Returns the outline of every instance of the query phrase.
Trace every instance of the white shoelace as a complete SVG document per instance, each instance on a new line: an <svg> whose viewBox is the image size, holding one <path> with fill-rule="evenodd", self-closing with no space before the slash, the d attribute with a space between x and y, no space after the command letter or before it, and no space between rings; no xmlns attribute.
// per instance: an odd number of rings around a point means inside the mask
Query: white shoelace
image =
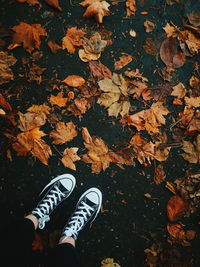
<svg viewBox="0 0 200 267"><path fill-rule="evenodd" d="M79 231L83 228L84 224L86 223L88 218L87 217L91 216L91 212L94 211L94 208L90 207L89 205L82 201L82 203L81 201L82 206L80 205L78 209L74 214L68 223L69 226L64 230L63 235L67 237L63 238L65 239L72 236L76 239Z"/></svg>
<svg viewBox="0 0 200 267"><path fill-rule="evenodd" d="M65 194L59 190L60 189L56 186L53 187L55 188L51 190L37 207L37 208L34 209L33 214L37 214L40 217L39 222L39 228L42 229L44 228L45 224L45 222L49 221L50 219L49 215L53 209L58 203L60 200L61 202L62 197L65 197Z"/></svg>

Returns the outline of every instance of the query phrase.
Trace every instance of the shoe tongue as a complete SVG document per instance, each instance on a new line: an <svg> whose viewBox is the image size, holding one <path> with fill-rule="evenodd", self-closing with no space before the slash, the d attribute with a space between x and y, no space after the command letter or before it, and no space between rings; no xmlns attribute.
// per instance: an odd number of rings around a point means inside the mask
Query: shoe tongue
<svg viewBox="0 0 200 267"><path fill-rule="evenodd" d="M86 197L85 196L84 202L88 205L93 208L95 205L96 207L96 204L90 200Z"/></svg>

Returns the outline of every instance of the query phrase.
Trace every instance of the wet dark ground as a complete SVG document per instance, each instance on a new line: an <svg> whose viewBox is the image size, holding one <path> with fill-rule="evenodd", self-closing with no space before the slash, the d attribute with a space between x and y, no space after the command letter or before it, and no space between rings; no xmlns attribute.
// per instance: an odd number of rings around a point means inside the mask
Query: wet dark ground
<svg viewBox="0 0 200 267"><path fill-rule="evenodd" d="M92 227L81 233L77 242L77 248L80 254L84 267L91 267L100 266L101 261L105 258L112 258L123 267L139 267L145 266L145 256L144 249L148 248L154 243L160 243L163 249L167 251L173 248L168 244L166 227L168 220L166 214L166 204L172 194L166 189L164 183L157 185L153 184L154 166L146 168L137 163L135 167L127 167L123 170L113 165L104 172L98 174L92 174L89 166L82 162L76 162L78 171L74 172L64 167L58 160L59 156L55 150L47 168L37 160L31 165L27 157L13 157L13 162L1 157L1 222L2 226L13 220L20 218L34 206L37 200L37 195L50 179L62 173L71 173L77 178L77 184L73 194L53 214L43 233L52 233L56 230L61 230L64 225L80 195L90 187L96 186L103 192L103 207L105 211L98 216ZM54 18L50 16L48 12L55 11L44 3L41 9L30 7L26 4L20 4L13 1L1 1L1 21L3 25L9 28L23 21L29 23L39 23L47 29L48 36L41 46L44 55L39 62L40 66L48 68L43 75L44 80L39 86L34 83L29 83L23 78L19 78L12 82L1 86L2 91L13 85L13 92L18 85L23 85L26 89L20 99L11 98L10 105L23 112L33 104L43 104L49 92L45 90L48 80L52 78L54 71L58 74L59 79L64 79L67 75L74 74L87 77L88 71L85 63L81 62L77 53L70 55L64 51L59 51L56 55L52 54L47 46L47 41L53 39L59 43L65 32L66 27L70 25L90 28L96 30L103 27L112 32L113 44L105 49L101 57L101 62L113 71L114 60L124 52L131 54L136 59L128 66L133 69L139 68L149 80L149 84L156 85L164 82L155 70L163 67L161 60L145 53L143 46L147 37L155 38L159 42L165 38L162 28L169 21L173 21L177 25L182 25L183 16L186 12L183 5L167 6L164 1L143 1L144 6L138 6L138 16L126 20L126 13L123 2L116 6L111 6L112 15L104 19L103 26L97 26L93 19L86 20L82 18L83 9L77 5L72 6L68 1L60 1L63 11L62 13L55 12ZM75 118L66 118L66 121L72 120L80 128L87 127L91 135L100 136L111 148L120 143L128 140L135 133L135 129L127 127L122 128L117 119L108 118L105 110L96 104L79 120ZM200 266L199 248L200 240L198 222L200 218L199 213L181 221L191 228L197 231L197 236L190 247L173 246L181 253L163 262L161 266ZM181 148L172 148L169 159L163 163L168 181L173 181L177 178L184 176L185 172L189 168L193 170L197 167L188 163L180 156ZM183 67L177 70L177 80L187 84L193 70L192 63L200 58L196 56L188 60ZM21 48L17 48L12 51L19 62L14 66L14 72L22 72L21 56L30 56ZM146 33L143 24L146 19L156 22L156 29L151 33ZM69 144L84 149L80 132L78 137ZM128 35L131 28L135 29L139 37L134 39ZM149 11L148 17L139 15L141 11ZM150 193L153 199L149 200L144 197L145 193ZM111 122L116 121L114 126Z"/></svg>

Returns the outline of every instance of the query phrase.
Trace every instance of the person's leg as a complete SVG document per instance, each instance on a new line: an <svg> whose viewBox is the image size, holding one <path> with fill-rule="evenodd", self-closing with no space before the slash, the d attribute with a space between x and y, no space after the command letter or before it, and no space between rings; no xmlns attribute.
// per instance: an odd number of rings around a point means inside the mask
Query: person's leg
<svg viewBox="0 0 200 267"><path fill-rule="evenodd" d="M23 218L20 222L11 223L13 224L8 226L8 231L6 231L6 236L4 235L3 251L2 253L3 259L1 258L2 261L4 266L22 266L20 267L27 266L31 266L27 264L30 260L32 252L32 243L34 239L35 231L35 227L33 221L28 218ZM34 219L37 220L37 218Z"/></svg>
<svg viewBox="0 0 200 267"><path fill-rule="evenodd" d="M80 262L75 247L75 243L79 233L86 225L93 222L97 215L100 209L102 201L102 195L99 189L95 188L91 188L85 192L80 198L76 206L75 210L69 219L63 230L59 243L53 250L52 254L50 255L50 259L51 265L48 266L57 267L80 267Z"/></svg>

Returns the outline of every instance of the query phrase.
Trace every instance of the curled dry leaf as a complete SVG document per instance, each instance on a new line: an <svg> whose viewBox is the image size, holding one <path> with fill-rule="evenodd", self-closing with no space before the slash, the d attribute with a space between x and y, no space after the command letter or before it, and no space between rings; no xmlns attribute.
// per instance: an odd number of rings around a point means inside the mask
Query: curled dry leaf
<svg viewBox="0 0 200 267"><path fill-rule="evenodd" d="M57 51L62 49L63 48L54 41L55 40L50 40L48 43L48 45L52 53L55 53L53 54L57 53Z"/></svg>
<svg viewBox="0 0 200 267"><path fill-rule="evenodd" d="M41 44L40 36L47 36L46 30L39 24L30 24L32 25L22 22L20 22L20 24L13 27L12 26L12 30L16 33L13 34L12 40L12 44L9 45L8 49L14 49L14 48L22 45L25 50L30 53L35 49L39 49Z"/></svg>
<svg viewBox="0 0 200 267"><path fill-rule="evenodd" d="M51 104L52 105L56 105L60 107L62 107L66 106L66 102L68 101L68 98L63 97L63 93L61 92L59 92L56 96L52 95L50 96L49 101Z"/></svg>
<svg viewBox="0 0 200 267"><path fill-rule="evenodd" d="M166 176L163 165L162 164L158 164L155 169L154 178L155 185L156 184L160 184L165 180Z"/></svg>
<svg viewBox="0 0 200 267"><path fill-rule="evenodd" d="M70 53L74 53L76 47L82 46L83 42L82 41L83 36L85 35L85 31L82 29L77 29L77 27L72 27L68 29L67 30L66 34L62 39L62 47L63 51L65 48Z"/></svg>
<svg viewBox="0 0 200 267"><path fill-rule="evenodd" d="M82 77L77 75L70 75L66 77L62 82L63 82L69 86L74 87L79 87L83 85L84 85L85 81L86 80Z"/></svg>
<svg viewBox="0 0 200 267"><path fill-rule="evenodd" d="M103 21L104 16L109 16L110 14L109 8L110 4L108 2L100 0L92 0L94 1L88 0L86 0L80 3L83 7L87 7L87 8L84 14L83 13L83 17L87 18L94 17L95 19L98 23L102 23Z"/></svg>
<svg viewBox="0 0 200 267"><path fill-rule="evenodd" d="M59 1L57 0L44 0L46 3L60 11L62 11L62 9L59 4Z"/></svg>
<svg viewBox="0 0 200 267"><path fill-rule="evenodd" d="M177 221L178 220L183 216L184 212L186 212L188 208L188 204L180 197L177 195L171 197L167 204L167 215L170 221L173 222Z"/></svg>
<svg viewBox="0 0 200 267"><path fill-rule="evenodd" d="M109 155L108 151L108 147L102 139L94 136L92 138L90 135L87 129L88 128L83 128L82 131L82 137L84 141L84 144L87 150L88 150L86 155L85 153L82 157L82 160L87 163L90 163L91 165L92 173L98 173L102 171L103 169L103 171L109 167L111 161L112 161Z"/></svg>
<svg viewBox="0 0 200 267"><path fill-rule="evenodd" d="M114 68L115 70L119 70L123 68L125 66L129 64L133 59L133 57L131 55L127 54L123 54L119 59L119 61L116 61L114 64Z"/></svg>
<svg viewBox="0 0 200 267"><path fill-rule="evenodd" d="M137 11L136 4L136 0L126 0L126 6L127 16L135 15L136 11Z"/></svg>
<svg viewBox="0 0 200 267"><path fill-rule="evenodd" d="M49 133L50 138L53 138L53 142L52 143L57 145L58 144L63 144L72 140L76 137L78 133L77 132L76 127L73 122L69 122L65 124L64 122L58 122L56 125L56 129L50 132L50 135Z"/></svg>
<svg viewBox="0 0 200 267"><path fill-rule="evenodd" d="M137 34L135 30L133 29L132 28L129 32L130 36L135 37L136 37Z"/></svg>
<svg viewBox="0 0 200 267"><path fill-rule="evenodd" d="M154 22L147 20L144 22L144 26L147 33L152 32L154 29L156 25Z"/></svg>
<svg viewBox="0 0 200 267"><path fill-rule="evenodd" d="M104 65L99 61L90 61L89 63L89 67L91 72L93 76L99 80L103 80L101 79L106 78L112 79L112 74L110 70Z"/></svg>
<svg viewBox="0 0 200 267"><path fill-rule="evenodd" d="M0 106L7 110L8 111L12 111L12 107L11 106L6 100L4 96L0 93Z"/></svg>
<svg viewBox="0 0 200 267"><path fill-rule="evenodd" d="M5 83L9 82L14 79L14 75L10 67L14 65L17 61L17 59L12 55L11 55L7 52L0 51L0 85Z"/></svg>
<svg viewBox="0 0 200 267"><path fill-rule="evenodd" d="M28 112L24 114L20 112L18 112L19 120L19 124L18 126L21 131L26 131L31 130L35 128L39 127L45 124L47 119L46 114L42 112L40 113Z"/></svg>
<svg viewBox="0 0 200 267"><path fill-rule="evenodd" d="M183 66L185 62L185 54L179 51L178 48L177 40L171 37L170 38L166 38L162 43L160 49L160 55L161 59L167 66L171 66L175 68L179 68Z"/></svg>
<svg viewBox="0 0 200 267"><path fill-rule="evenodd" d="M61 160L64 166L71 169L75 171L76 169L76 167L74 163L75 162L81 159L77 154L77 152L79 148L75 147L71 147L73 148L68 148L63 151L63 156Z"/></svg>

